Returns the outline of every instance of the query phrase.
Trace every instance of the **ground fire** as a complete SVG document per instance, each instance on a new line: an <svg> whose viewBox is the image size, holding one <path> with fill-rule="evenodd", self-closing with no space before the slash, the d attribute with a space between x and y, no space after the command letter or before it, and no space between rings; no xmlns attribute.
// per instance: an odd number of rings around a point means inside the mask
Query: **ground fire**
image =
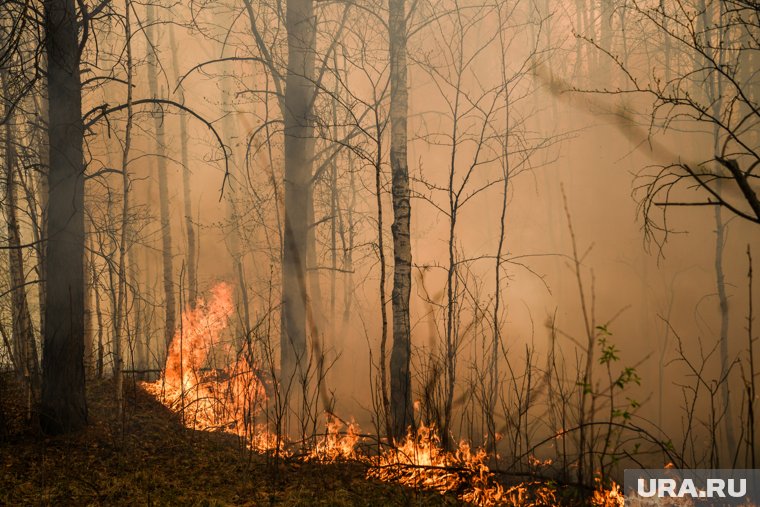
<svg viewBox="0 0 760 507"><path fill-rule="evenodd" d="M484 449L474 449L462 440L454 451L446 451L434 426L420 425L415 431L410 428L403 441L390 443L385 450L374 454L362 452L359 445L362 440L359 426L352 422L347 424L332 414L326 414L325 433L301 448L286 436L274 434L266 424L255 426L255 412L265 406L266 391L254 358L248 358L243 352L227 350L226 356L237 358L224 368L214 370L206 367L215 347L229 349L230 345L222 342L221 335L233 314L232 287L227 283L220 283L211 288L209 300L201 298L183 312L181 323L172 341L164 370L157 381L142 385L174 412L181 414L185 425L192 429L232 433L243 438L250 449L256 452L275 454L283 458L296 454L306 461L326 463L350 460L366 464L368 478L395 482L411 487L455 494L465 502L487 507L499 505L550 505L556 494L554 490L539 483L527 483L505 488L487 465L488 455ZM593 495L594 505L608 507L622 506L622 495L615 484L609 491L599 484Z"/></svg>

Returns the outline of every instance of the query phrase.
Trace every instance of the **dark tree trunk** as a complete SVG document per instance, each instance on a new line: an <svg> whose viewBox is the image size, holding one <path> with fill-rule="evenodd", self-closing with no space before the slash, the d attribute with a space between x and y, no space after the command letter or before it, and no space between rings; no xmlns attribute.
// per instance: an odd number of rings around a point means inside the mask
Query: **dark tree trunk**
<svg viewBox="0 0 760 507"><path fill-rule="evenodd" d="M287 0L286 24L288 45L288 62L284 111L285 179L284 213L285 219L282 276L281 374L283 382L287 384L292 378L296 383L299 379L294 377L304 365L306 351L306 309L305 266L308 229L308 210L313 151L312 129L310 113L315 87L311 77L314 72L315 19L313 9L313 0Z"/></svg>
<svg viewBox="0 0 760 507"><path fill-rule="evenodd" d="M84 184L83 127L81 111L81 87L79 63L80 58L77 20L74 0L46 0L45 5L49 111L49 187L47 229L45 330L43 352L43 376L40 413L40 419L43 430L53 434L78 430L87 424L87 408L85 396L84 345Z"/></svg>
<svg viewBox="0 0 760 507"><path fill-rule="evenodd" d="M398 438L403 436L408 426L413 424L410 365L411 347L409 307L412 260L410 238L410 220L411 212L409 179L407 161L407 114L408 106L406 44L407 39L405 5L404 0L389 0L390 67L391 93L390 113L391 135L390 156L392 176L392 201L394 220L392 227L394 254L394 271L392 295L393 339L390 363L391 389L391 416L394 436Z"/></svg>

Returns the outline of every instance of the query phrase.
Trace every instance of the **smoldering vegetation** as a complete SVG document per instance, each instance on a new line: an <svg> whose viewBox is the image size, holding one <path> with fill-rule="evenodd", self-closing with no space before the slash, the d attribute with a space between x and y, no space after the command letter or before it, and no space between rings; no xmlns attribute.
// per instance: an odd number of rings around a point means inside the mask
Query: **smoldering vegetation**
<svg viewBox="0 0 760 507"><path fill-rule="evenodd" d="M751 269L760 252L757 168L760 163L759 6L750 0L506 0L326 1L10 1L0 5L0 77L2 85L2 273L0 305L0 364L22 384L26 416L51 433L66 433L86 425L85 383L112 377L118 417L130 417L123 389L140 386L168 405L191 428L235 433L253 450L289 460L314 452L319 459L357 459L357 449L381 462L374 477L452 491L467 483L478 492L459 497L483 505L517 500L498 485L527 477L592 489L621 479L625 467L758 468L757 324L752 325L759 294ZM401 465L467 469L460 484L451 477L411 479L392 467L423 448L429 457ZM609 491L597 488L598 502L614 502Z"/></svg>

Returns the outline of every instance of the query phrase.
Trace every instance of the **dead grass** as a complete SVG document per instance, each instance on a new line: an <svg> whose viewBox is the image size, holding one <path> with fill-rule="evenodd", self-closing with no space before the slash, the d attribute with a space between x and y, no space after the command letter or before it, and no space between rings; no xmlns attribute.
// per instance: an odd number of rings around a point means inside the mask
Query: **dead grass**
<svg viewBox="0 0 760 507"><path fill-rule="evenodd" d="M88 388L90 424L84 432L64 437L45 437L25 421L23 408L17 387L6 377L0 380L0 409L5 421L5 430L0 439L0 505L173 505L275 505L296 506L329 505L341 506L364 505L370 506L403 505L433 506L461 504L455 498L365 479L366 467L356 463L316 464L289 462L275 465L262 456L245 451L235 437L226 434L190 431L182 427L178 418L149 395L130 382L126 388L126 407L124 421L117 420L111 384L107 382L91 382Z"/></svg>

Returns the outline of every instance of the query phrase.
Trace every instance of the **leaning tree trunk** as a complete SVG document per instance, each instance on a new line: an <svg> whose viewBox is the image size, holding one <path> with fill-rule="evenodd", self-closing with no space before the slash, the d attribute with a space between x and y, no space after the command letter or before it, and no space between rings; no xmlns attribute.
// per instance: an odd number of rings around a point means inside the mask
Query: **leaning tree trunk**
<svg viewBox="0 0 760 507"><path fill-rule="evenodd" d="M164 128L164 123L161 110L158 106L154 112L154 125L156 138L158 183L159 183L159 209L161 233L164 300L165 320L164 337L167 351L174 334L176 318L176 303L174 291L172 245L168 190L168 180ZM148 78L151 97L156 98L158 94L157 76L158 72L158 65L155 45L157 41L155 28L156 20L153 5L149 2L147 6L147 14L148 36L150 43L148 50Z"/></svg>
<svg viewBox="0 0 760 507"><path fill-rule="evenodd" d="M281 379L286 385L292 381L297 383L302 375L306 352L306 305L305 268L306 246L308 231L308 208L313 152L312 129L310 117L311 103L316 92L313 80L314 66L315 22L313 0L288 0L286 18L288 54L284 115L285 181L284 212L285 222L282 273Z"/></svg>
<svg viewBox="0 0 760 507"><path fill-rule="evenodd" d="M411 286L411 267L410 220L411 212L409 179L407 161L407 116L408 104L406 46L407 38L404 0L389 0L390 69L391 93L390 111L391 133L390 158L392 177L392 203L394 219L392 230L394 253L394 271L392 295L393 339L390 364L391 388L391 412L393 435L398 438L402 437L407 427L413 424L410 365L411 347L409 305Z"/></svg>
<svg viewBox="0 0 760 507"><path fill-rule="evenodd" d="M46 0L45 5L45 17L49 111L49 146L50 154L47 229L45 330L43 352L43 376L40 413L41 426L47 433L64 433L82 428L87 422L87 408L85 396L84 348L84 187L83 126L81 107L80 57L78 35L78 24L74 0Z"/></svg>

